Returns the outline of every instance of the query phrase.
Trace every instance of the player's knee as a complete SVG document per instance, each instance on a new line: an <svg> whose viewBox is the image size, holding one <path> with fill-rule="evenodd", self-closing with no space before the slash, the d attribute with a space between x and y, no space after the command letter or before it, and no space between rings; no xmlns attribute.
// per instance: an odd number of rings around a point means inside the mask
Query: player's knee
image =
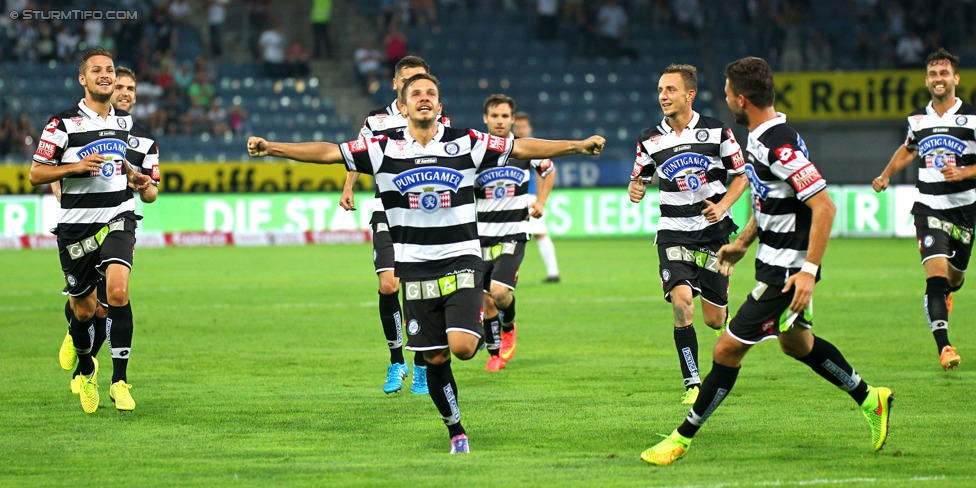
<svg viewBox="0 0 976 488"><path fill-rule="evenodd" d="M381 279L379 283L379 289L380 293L388 295L389 294L399 293L399 280L393 279Z"/></svg>
<svg viewBox="0 0 976 488"><path fill-rule="evenodd" d="M92 319L96 312L97 301L93 300L83 299L72 302L71 307L72 311L76 319L81 322L86 322Z"/></svg>
<svg viewBox="0 0 976 488"><path fill-rule="evenodd" d="M453 355L459 359L465 361L474 357L478 350L478 344L479 340L477 336L471 335L470 337L466 337L462 340L455 341L450 344L450 350Z"/></svg>
<svg viewBox="0 0 976 488"><path fill-rule="evenodd" d="M498 308L505 308L511 304L512 298L511 290L506 287L493 285L491 291L491 296L494 302L494 305Z"/></svg>
<svg viewBox="0 0 976 488"><path fill-rule="evenodd" d="M114 284L107 287L106 291L107 295L107 300L109 305L118 307L125 306L129 301L129 296L127 284Z"/></svg>

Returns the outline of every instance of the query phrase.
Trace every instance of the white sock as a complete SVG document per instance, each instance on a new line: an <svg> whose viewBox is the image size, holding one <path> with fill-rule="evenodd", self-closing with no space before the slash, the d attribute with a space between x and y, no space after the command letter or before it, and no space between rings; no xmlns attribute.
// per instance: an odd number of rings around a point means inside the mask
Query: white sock
<svg viewBox="0 0 976 488"><path fill-rule="evenodd" d="M554 247L552 242L548 235L534 238L537 244L540 254L544 262L547 272L547 277L552 277L559 276L558 266Z"/></svg>

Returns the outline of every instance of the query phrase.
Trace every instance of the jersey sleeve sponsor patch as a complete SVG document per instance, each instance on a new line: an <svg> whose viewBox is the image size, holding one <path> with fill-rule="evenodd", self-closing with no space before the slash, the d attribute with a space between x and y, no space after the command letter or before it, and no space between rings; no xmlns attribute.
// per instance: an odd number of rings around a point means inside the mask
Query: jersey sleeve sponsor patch
<svg viewBox="0 0 976 488"><path fill-rule="evenodd" d="M507 143L508 139L488 134L487 143L487 149L493 151L501 153L506 151L507 147Z"/></svg>
<svg viewBox="0 0 976 488"><path fill-rule="evenodd" d="M36 155L41 158L50 160L54 157L57 146L54 143L41 139L38 144L36 152Z"/></svg>
<svg viewBox="0 0 976 488"><path fill-rule="evenodd" d="M822 176L817 169L811 162L789 176L789 180L798 194L802 192L822 180Z"/></svg>
<svg viewBox="0 0 976 488"><path fill-rule="evenodd" d="M58 124L59 123L57 118L52 118L46 126L45 125L44 132L53 133L54 133L57 128Z"/></svg>
<svg viewBox="0 0 976 488"><path fill-rule="evenodd" d="M356 140L344 143L350 153L357 153L362 152L367 150L367 142L363 139L356 139Z"/></svg>

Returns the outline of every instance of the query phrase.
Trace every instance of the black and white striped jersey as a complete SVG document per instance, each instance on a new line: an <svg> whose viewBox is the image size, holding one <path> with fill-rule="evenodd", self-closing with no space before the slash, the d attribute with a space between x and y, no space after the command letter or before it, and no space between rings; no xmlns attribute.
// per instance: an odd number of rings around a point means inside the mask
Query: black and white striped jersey
<svg viewBox="0 0 976 488"><path fill-rule="evenodd" d="M918 195L912 210L912 214L935 216L969 228L973 227L976 208L976 180L968 179L958 182L947 182L940 170L947 166L970 166L976 164L976 108L957 99L955 104L941 118L934 110L931 102L923 109L913 112L908 118L908 130L905 145L909 150L918 151Z"/></svg>
<svg viewBox="0 0 976 488"><path fill-rule="evenodd" d="M382 135L392 138L400 138L407 128L407 120L400 112L395 99L390 105L371 111L365 120L360 132L360 137L366 139ZM376 201L373 206L374 210L371 220L371 224L388 224L379 195L379 189L375 188L375 195ZM438 122L450 128L450 118L446 113L438 114Z"/></svg>
<svg viewBox="0 0 976 488"><path fill-rule="evenodd" d="M96 113L87 107L83 98L77 106L53 116L40 134L37 151L33 157L35 162L54 166L75 163L96 152L112 160L105 163L100 171L95 171L90 174L74 174L61 179L62 195L58 225L55 232L62 238L70 240L88 237L116 217L123 216L135 218L133 195L128 191L125 160L127 156L129 133L133 125L133 119L127 112L111 108L107 118L103 119Z"/></svg>
<svg viewBox="0 0 976 488"><path fill-rule="evenodd" d="M693 112L693 117L679 136L664 119L658 126L643 130L638 138L635 161L630 180L641 178L648 182L655 173L658 177L661 217L658 225L657 242L688 244L702 244L727 237L737 230L729 210L719 222L710 223L701 213L706 207L704 199L716 203L725 196L727 175L739 175L743 173L744 159L741 149L731 130L720 120Z"/></svg>
<svg viewBox="0 0 976 488"><path fill-rule="evenodd" d="M505 167L482 167L475 178L475 191L477 200L478 220L478 231L482 247L490 247L502 242L525 241L530 238L530 230L528 206L533 200L527 191L533 170L541 177L549 175L554 169L553 162L549 159L520 160L516 159L509 159Z"/></svg>
<svg viewBox="0 0 976 488"><path fill-rule="evenodd" d="M400 278L426 278L440 276L462 268L481 269L482 256L479 242L474 187L476 171L481 167L504 166L512 149L514 139L497 137L471 129L452 129L439 124L437 134L426 147L415 141L406 130L396 139L382 136L343 143L340 148L349 170L373 175L385 209L394 246L395 272Z"/></svg>
<svg viewBox="0 0 976 488"><path fill-rule="evenodd" d="M773 285L784 285L789 276L799 271L807 255L812 217L812 210L803 202L826 188L826 182L809 158L808 149L800 135L786 123L786 116L780 113L777 117L758 126L749 134L745 170L752 189L753 213L758 225L759 245L756 254L756 280Z"/></svg>
<svg viewBox="0 0 976 488"><path fill-rule="evenodd" d="M132 167L137 168L144 174L150 176L154 185L158 186L160 177L159 164L159 149L153 135L138 122L134 122L127 141L128 149L125 156Z"/></svg>

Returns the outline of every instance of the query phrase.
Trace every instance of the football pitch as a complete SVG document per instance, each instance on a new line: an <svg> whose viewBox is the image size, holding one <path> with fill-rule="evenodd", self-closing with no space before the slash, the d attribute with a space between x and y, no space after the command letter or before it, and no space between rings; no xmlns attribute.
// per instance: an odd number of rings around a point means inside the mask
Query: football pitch
<svg viewBox="0 0 976 488"><path fill-rule="evenodd" d="M743 487L754 486L976 486L976 327L976 283L955 294L949 334L964 360L958 370L943 373L922 307L925 280L913 239L833 239L814 296L815 332L835 344L869 384L892 387L894 394L889 441L881 453L871 452L870 430L852 399L799 362L783 355L773 340L758 345L747 355L735 389L696 437L687 456L668 467L651 467L638 455L676 427L687 414L672 335L672 313L660 290L656 252L649 239L555 241L563 282L548 285L535 245L529 242L517 292L519 333L517 354L500 373L485 373L486 351L466 362L453 359L462 419L470 437L471 455L450 456L447 431L429 397L409 394L410 377L399 394L382 394L388 355L379 320L370 245L137 249L130 290L136 327L128 376L137 410L122 415L107 398L112 366L106 346L101 352L101 409L86 416L56 359L65 330L61 276L55 250L0 252L0 386L0 486L486 486L627 486ZM736 267L729 304L734 313L754 284L751 254ZM710 370L715 335L702 322L699 308L696 318L703 374Z"/></svg>

